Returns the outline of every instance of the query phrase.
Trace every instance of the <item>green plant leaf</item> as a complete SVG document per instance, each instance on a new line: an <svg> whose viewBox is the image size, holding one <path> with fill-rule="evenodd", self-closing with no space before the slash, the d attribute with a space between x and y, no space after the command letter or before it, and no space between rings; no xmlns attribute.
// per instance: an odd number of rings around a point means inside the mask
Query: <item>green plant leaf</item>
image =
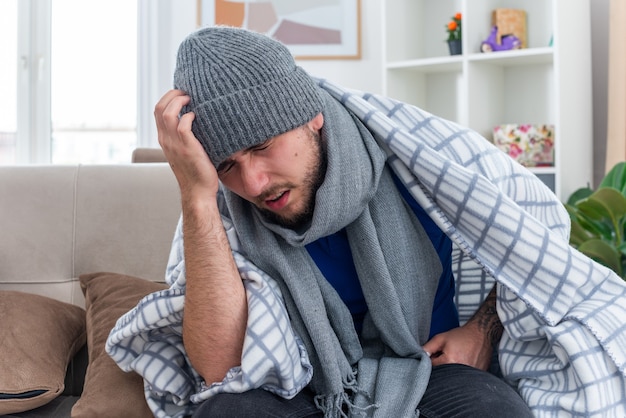
<svg viewBox="0 0 626 418"><path fill-rule="evenodd" d="M605 176L598 187L598 189L608 187L613 188L619 190L622 194L626 194L626 162L620 162L615 165Z"/></svg>
<svg viewBox="0 0 626 418"><path fill-rule="evenodd" d="M612 231L608 230L602 222L591 220L579 211L577 207L566 203L564 205L570 217L571 222L570 235L570 243L576 247L588 240L592 238L599 238L604 236L610 240L612 236Z"/></svg>
<svg viewBox="0 0 626 418"><path fill-rule="evenodd" d="M588 230L584 228L577 222L572 222L571 224L570 239L570 243L576 248L586 241L593 238L598 238L598 236L592 233Z"/></svg>
<svg viewBox="0 0 626 418"><path fill-rule="evenodd" d="M615 221L623 217L626 213L626 197L617 190L613 188L605 187L597 190L585 199L580 200L576 203L576 207L583 213L593 219L608 219Z"/></svg>
<svg viewBox="0 0 626 418"><path fill-rule="evenodd" d="M588 187L583 187L585 188L580 188L573 192L570 196L566 203L566 205L575 206L575 204L579 201L588 197L593 193L592 189Z"/></svg>
<svg viewBox="0 0 626 418"><path fill-rule="evenodd" d="M578 248L578 250L603 265L611 269L621 276L622 276L622 268L619 251L615 248L606 242L599 239L591 239L581 244Z"/></svg>
<svg viewBox="0 0 626 418"><path fill-rule="evenodd" d="M626 255L626 242L622 242L617 248L617 249L621 254Z"/></svg>
<svg viewBox="0 0 626 418"><path fill-rule="evenodd" d="M591 258L613 270L623 278L626 271L626 161L617 164L610 170L595 191L588 187L584 187L577 190L570 196L565 205L571 220L570 244Z"/></svg>
<svg viewBox="0 0 626 418"><path fill-rule="evenodd" d="M612 224L609 219L602 218L600 219L593 219L580 211L576 213L576 219L574 223L579 224L582 228L586 230L592 235L598 238L603 238L608 241L612 241L614 236L616 235Z"/></svg>

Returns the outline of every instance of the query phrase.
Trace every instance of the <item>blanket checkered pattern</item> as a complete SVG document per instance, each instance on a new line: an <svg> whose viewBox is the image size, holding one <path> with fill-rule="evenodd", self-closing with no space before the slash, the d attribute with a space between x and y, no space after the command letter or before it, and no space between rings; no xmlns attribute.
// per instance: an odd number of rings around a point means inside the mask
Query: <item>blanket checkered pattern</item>
<svg viewBox="0 0 626 418"><path fill-rule="evenodd" d="M319 85L363 121L389 155L389 164L419 203L455 243L454 257L458 307L462 320L466 320L478 306L494 280L498 282L498 313L505 328L500 347L500 362L505 378L513 383L538 417L586 416L591 417L626 417L626 285L617 275L573 249L568 243L569 219L561 203L537 178L476 133L411 106L380 96L346 90L323 79ZM166 276L170 289L146 296L136 308L121 318L109 336L106 349L123 370L135 370L144 377L147 402L157 417L180 417L193 411L194 404L222 391L236 392L261 387L288 398L308 383L312 372L304 347L290 327L281 296L272 279L252 265L239 250L238 242L225 211L223 219L248 296L250 314L241 367L232 369L223 382L207 387L189 365L181 340L181 325L185 285L180 224L175 236Z"/></svg>

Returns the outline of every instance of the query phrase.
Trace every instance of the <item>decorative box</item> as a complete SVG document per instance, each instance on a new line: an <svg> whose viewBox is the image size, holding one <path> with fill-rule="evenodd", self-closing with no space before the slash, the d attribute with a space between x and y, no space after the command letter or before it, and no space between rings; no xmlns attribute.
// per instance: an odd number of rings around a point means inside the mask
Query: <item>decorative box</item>
<svg viewBox="0 0 626 418"><path fill-rule="evenodd" d="M554 166L554 125L512 124L504 124L494 127L493 132L493 141L496 146L521 164L528 167L543 166Z"/></svg>
<svg viewBox="0 0 626 418"><path fill-rule="evenodd" d="M508 9L500 8L492 11L492 26L498 26L497 37L497 43L501 45L501 36L506 35L515 35L520 40L522 44L521 48L527 48L526 18L526 14L525 10L515 9Z"/></svg>

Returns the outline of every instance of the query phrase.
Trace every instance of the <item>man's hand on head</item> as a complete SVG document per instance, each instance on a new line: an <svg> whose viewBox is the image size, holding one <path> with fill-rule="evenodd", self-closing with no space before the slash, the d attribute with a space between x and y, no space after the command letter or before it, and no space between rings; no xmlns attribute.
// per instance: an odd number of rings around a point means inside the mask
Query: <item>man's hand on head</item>
<svg viewBox="0 0 626 418"><path fill-rule="evenodd" d="M183 198L199 197L204 198L208 195L216 195L218 188L218 180L217 173L208 156L192 131L192 124L195 117L193 111L180 115L182 108L190 102L190 97L184 92L180 90L170 90L163 96L155 106L154 115L157 127L159 143L178 181Z"/></svg>

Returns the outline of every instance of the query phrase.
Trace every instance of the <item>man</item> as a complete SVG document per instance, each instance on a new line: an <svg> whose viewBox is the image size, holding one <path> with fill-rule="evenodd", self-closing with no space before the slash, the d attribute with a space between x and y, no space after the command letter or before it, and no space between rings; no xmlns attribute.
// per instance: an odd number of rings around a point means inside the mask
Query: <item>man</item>
<svg viewBox="0 0 626 418"><path fill-rule="evenodd" d="M506 189L509 181L535 187L538 204L521 199L524 210L485 179L451 161L465 152L451 147L458 138L476 136L440 119L426 117L407 106L367 95L359 98L325 81L317 82L296 66L286 47L260 34L233 28L205 28L185 39L179 50L173 89L154 108L160 143L180 186L183 211L167 273L176 297L184 293L184 308L169 308L182 317L182 337L183 369L194 378L189 399L200 405L193 416L427 416L532 416L530 409L507 383L487 372L494 345L500 341L505 374L519 373L520 391L536 413L623 411L624 393L614 386L625 380L618 368L622 357L601 354L626 336L618 330L607 342L588 340L604 369L582 384L560 383L548 390L544 375L557 372L544 337L565 305L587 300L585 294L569 301L570 273L556 272L555 264L573 251L567 244L562 209L536 180L476 138L478 151L466 165L499 162L512 172L498 186ZM497 308L508 321L505 335L497 315L495 287L469 322L460 327L452 301L451 238L475 258L500 282ZM581 255L568 255L575 270L586 264L588 275L623 295L625 286ZM123 348L127 330L122 326L111 334L107 350L122 367L130 368L115 350ZM560 274L565 302L542 294L552 277ZM610 392L597 406L589 395L608 386ZM534 354L552 364L529 372ZM587 329L562 320L567 329L586 336ZM148 370L138 370L151 386L159 386ZM403 149L414 147L413 157L401 161ZM565 360L567 372L580 376L578 368ZM533 249L532 240L543 244L544 254ZM567 355L578 349L568 342ZM267 337L280 329L280 338ZM531 255L517 255L521 247ZM564 395L575 393L573 403ZM152 346L143 355L152 356Z"/></svg>

